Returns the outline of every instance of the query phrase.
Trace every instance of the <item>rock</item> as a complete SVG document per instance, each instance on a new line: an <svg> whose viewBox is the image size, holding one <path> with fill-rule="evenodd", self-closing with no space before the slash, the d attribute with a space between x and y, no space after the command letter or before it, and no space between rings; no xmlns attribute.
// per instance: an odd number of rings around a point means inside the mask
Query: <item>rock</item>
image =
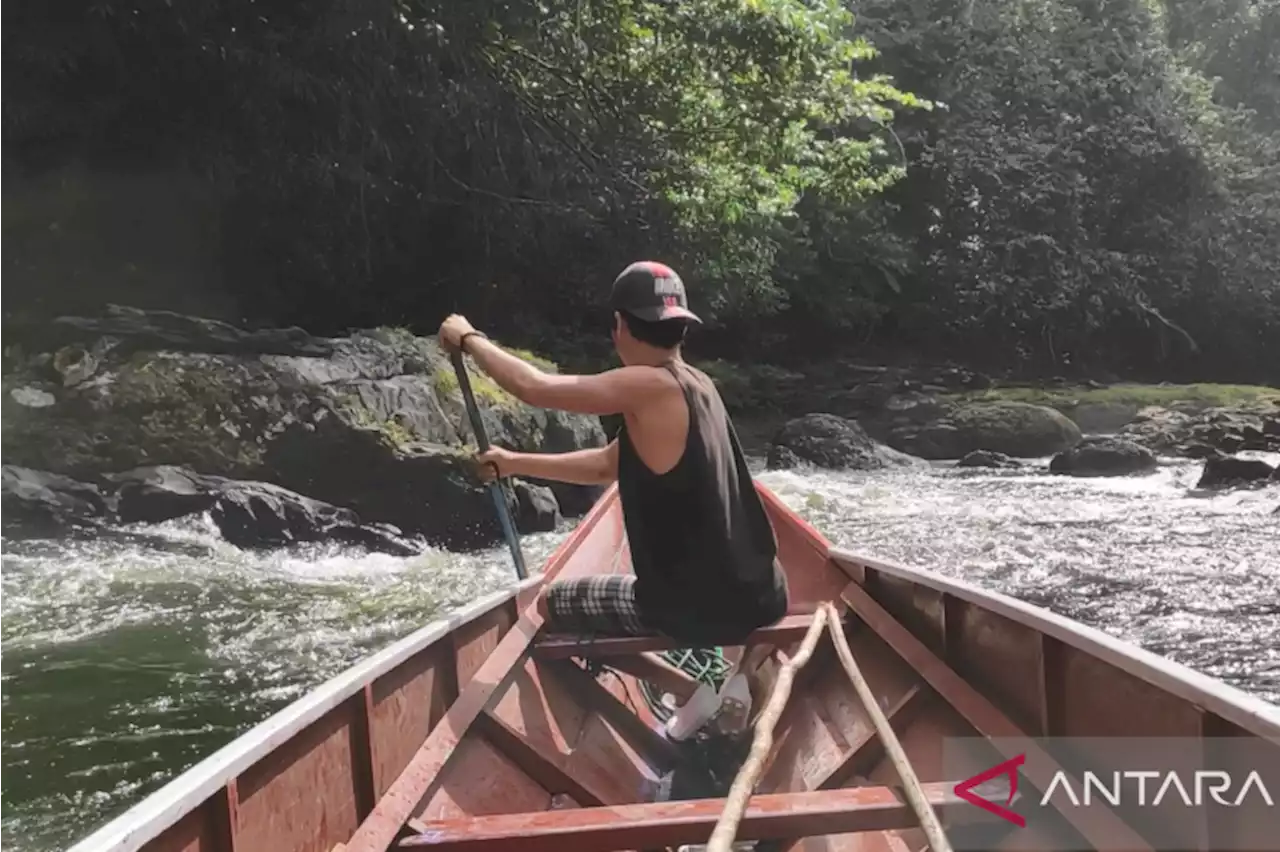
<svg viewBox="0 0 1280 852"><path fill-rule="evenodd" d="M44 532L95 523L111 514L111 503L97 485L78 481L68 477L12 465L6 463L3 467L2 508L6 531L25 529Z"/></svg>
<svg viewBox="0 0 1280 852"><path fill-rule="evenodd" d="M554 493L551 488L517 480L514 485L517 508L515 519L518 530L522 533L548 532L555 530L562 521L561 512Z"/></svg>
<svg viewBox="0 0 1280 852"><path fill-rule="evenodd" d="M1157 459L1151 451L1131 440L1114 437L1089 437L1070 449L1055 455L1049 466L1050 472L1080 476L1114 476L1152 472L1158 467Z"/></svg>
<svg viewBox="0 0 1280 852"><path fill-rule="evenodd" d="M986 450L975 450L967 454L957 462L956 467L977 467L1010 469L1023 467L1023 463L1002 453Z"/></svg>
<svg viewBox="0 0 1280 852"><path fill-rule="evenodd" d="M302 542L340 541L395 555L416 555L422 548L405 539L397 529L384 525L364 525L353 511L306 497L270 483L234 480L204 475L176 466L152 466L103 477L103 486L80 482L64 476L5 465L4 470L4 508L6 523L37 533L73 521L91 519L99 523L156 523L207 511L227 541L241 548L276 547Z"/></svg>
<svg viewBox="0 0 1280 852"><path fill-rule="evenodd" d="M174 466L229 479L272 483L331 505L351 507L363 520L387 523L446 547L488 546L500 541L500 530L487 496L473 473L464 445L474 441L450 360L434 340L393 329L377 329L342 338L317 338L297 329L245 330L217 321L112 306L102 317L65 317L28 332L22 346L38 345L52 350L22 357L3 385L4 458L16 464L91 481L103 473L145 467L162 485L159 492L149 491L150 481L119 482L130 517L147 520L208 503L207 491L180 488L159 466ZM543 411L521 404L472 368L471 382L491 442L520 451L562 452L605 444L596 417ZM563 513L578 516L592 506L601 489L558 484L553 487Z"/></svg>
<svg viewBox="0 0 1280 852"><path fill-rule="evenodd" d="M1192 441L1177 448L1177 454L1186 458L1203 459L1215 456L1220 454L1219 450L1211 445L1200 441Z"/></svg>
<svg viewBox="0 0 1280 852"><path fill-rule="evenodd" d="M354 512L303 496L271 484L258 482L230 482L223 484L210 513L223 536L229 543L242 548L276 547L297 543L335 540L398 556L416 555L422 550L400 537L399 530L385 525L362 525Z"/></svg>
<svg viewBox="0 0 1280 852"><path fill-rule="evenodd" d="M1052 408L1016 402L994 402L965 405L922 427L896 430L891 434L889 444L897 449L928 459L958 459L975 450L989 450L1020 458L1045 456L1068 449L1081 440L1080 429L1070 420Z"/></svg>
<svg viewBox="0 0 1280 852"><path fill-rule="evenodd" d="M1207 459L1196 488L1217 488L1263 482L1276 476L1277 469L1262 461L1228 456L1218 456Z"/></svg>
<svg viewBox="0 0 1280 852"><path fill-rule="evenodd" d="M869 436L858 423L830 414L818 413L791 420L776 435L769 450L767 463L770 470L796 466L796 462L807 463L830 469L875 470L924 464L922 461L878 443Z"/></svg>
<svg viewBox="0 0 1280 852"><path fill-rule="evenodd" d="M1119 428L1119 434L1136 441L1157 453L1204 459L1210 451L1232 453L1242 450L1280 451L1280 413L1272 403L1256 402L1233 408L1217 407L1194 411L1181 411L1155 407L1144 409L1131 421Z"/></svg>
<svg viewBox="0 0 1280 852"><path fill-rule="evenodd" d="M161 465L137 468L120 474L109 474L104 478L116 485L117 519L123 523L158 523L211 509L217 499L223 480L198 475L187 469L171 465Z"/></svg>

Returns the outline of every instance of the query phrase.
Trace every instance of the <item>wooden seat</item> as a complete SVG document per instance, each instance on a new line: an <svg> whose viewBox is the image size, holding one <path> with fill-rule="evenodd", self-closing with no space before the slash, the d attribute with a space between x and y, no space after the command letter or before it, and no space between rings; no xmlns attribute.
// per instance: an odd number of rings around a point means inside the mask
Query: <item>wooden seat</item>
<svg viewBox="0 0 1280 852"><path fill-rule="evenodd" d="M534 658L547 660L577 657L598 658L616 656L629 656L654 651L675 650L689 646L668 637L659 635L604 638L585 638L574 636L549 636L537 642L533 650ZM812 615L793 615L785 617L777 623L751 633L745 644L763 644L781 646L801 640L812 621Z"/></svg>
<svg viewBox="0 0 1280 852"><path fill-rule="evenodd" d="M587 808L421 822L419 834L400 840L399 847L484 852L518 849L522 852L609 852L621 848L657 848L706 842L727 803L724 798ZM753 796L735 834L737 841L774 839L912 828L918 824L912 809L895 789L881 786L786 794ZM951 824L992 821L997 818L964 803L950 793L950 783L924 784L927 799Z"/></svg>

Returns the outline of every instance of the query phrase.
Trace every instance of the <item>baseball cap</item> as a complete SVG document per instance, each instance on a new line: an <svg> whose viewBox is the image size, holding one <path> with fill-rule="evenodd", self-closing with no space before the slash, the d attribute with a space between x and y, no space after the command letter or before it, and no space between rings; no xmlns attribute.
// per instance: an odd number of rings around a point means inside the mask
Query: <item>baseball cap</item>
<svg viewBox="0 0 1280 852"><path fill-rule="evenodd" d="M656 321L680 318L701 324L700 318L688 310L685 288L682 280L671 268L661 263L650 261L639 261L628 266L614 281L609 306L614 310L627 313L643 321Z"/></svg>

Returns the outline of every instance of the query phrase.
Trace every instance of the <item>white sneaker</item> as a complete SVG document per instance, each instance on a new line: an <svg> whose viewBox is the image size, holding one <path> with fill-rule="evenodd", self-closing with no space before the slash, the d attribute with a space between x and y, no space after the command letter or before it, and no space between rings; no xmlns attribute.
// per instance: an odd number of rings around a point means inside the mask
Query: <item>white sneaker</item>
<svg viewBox="0 0 1280 852"><path fill-rule="evenodd" d="M747 677L744 673L736 673L725 682L719 695L720 707L715 720L721 733L730 734L739 732L745 729L750 717L752 706L752 698Z"/></svg>
<svg viewBox="0 0 1280 852"><path fill-rule="evenodd" d="M720 700L713 687L708 684L701 684L693 694L668 720L665 726L666 737L674 741L682 741L689 738L714 718L720 706Z"/></svg>
<svg viewBox="0 0 1280 852"><path fill-rule="evenodd" d="M702 684L689 699L668 721L665 727L666 736L673 741L684 741L709 724L716 723L721 733L735 733L744 729L750 716L752 700L746 674L738 673L730 677L724 684L718 694L708 684Z"/></svg>

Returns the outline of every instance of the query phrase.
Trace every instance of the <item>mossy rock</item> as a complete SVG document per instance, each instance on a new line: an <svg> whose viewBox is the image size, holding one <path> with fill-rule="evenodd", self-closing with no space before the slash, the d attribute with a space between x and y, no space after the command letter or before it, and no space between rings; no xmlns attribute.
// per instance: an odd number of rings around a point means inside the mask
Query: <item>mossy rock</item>
<svg viewBox="0 0 1280 852"><path fill-rule="evenodd" d="M1018 402L996 402L963 405L946 416L923 426L893 433L890 438L890 446L929 459L959 459L976 450L989 450L1017 458L1044 457L1069 449L1082 439L1080 428L1061 413L1051 408Z"/></svg>
<svg viewBox="0 0 1280 852"><path fill-rule="evenodd" d="M950 395L951 400L967 403L994 402L1019 402L1050 407L1070 417L1085 432L1113 432L1130 421L1144 408L1157 407L1187 412L1197 412L1218 407L1249 410L1280 404L1280 389L1266 386L1206 383L1180 384L1158 384L1118 383L1105 386L1070 385L1062 387L1010 386Z"/></svg>

